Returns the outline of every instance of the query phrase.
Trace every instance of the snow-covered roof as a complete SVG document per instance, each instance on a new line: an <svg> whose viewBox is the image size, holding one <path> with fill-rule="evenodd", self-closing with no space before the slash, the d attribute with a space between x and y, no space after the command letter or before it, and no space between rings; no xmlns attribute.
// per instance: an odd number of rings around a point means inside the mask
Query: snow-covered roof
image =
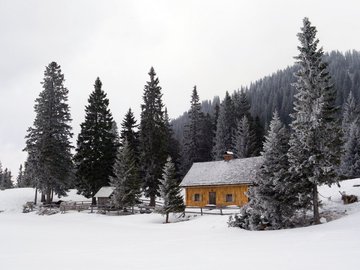
<svg viewBox="0 0 360 270"><path fill-rule="evenodd" d="M221 185L238 184L248 184L253 182L257 171L260 167L262 163L262 157L251 157L253 158L238 159L234 159L227 161L220 161L204 162L194 163L189 171L184 178L180 185L184 187L191 186Z"/></svg>
<svg viewBox="0 0 360 270"><path fill-rule="evenodd" d="M94 197L110 197L115 189L115 188L110 186L106 186L101 188L100 189L97 193L96 193Z"/></svg>

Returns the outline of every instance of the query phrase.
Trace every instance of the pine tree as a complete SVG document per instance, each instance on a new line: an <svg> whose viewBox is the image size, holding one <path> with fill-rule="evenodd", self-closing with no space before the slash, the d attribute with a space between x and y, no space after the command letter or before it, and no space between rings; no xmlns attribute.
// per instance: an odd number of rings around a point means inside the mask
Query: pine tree
<svg viewBox="0 0 360 270"><path fill-rule="evenodd" d="M33 173L36 177L35 185L46 197L46 202L51 203L53 191L60 196L65 196L73 178L73 168L70 139L72 136L70 124L71 118L68 103L68 89L63 85L64 81L64 76L61 72L60 66L56 63L52 62L46 68L44 75L43 90L35 101L34 107L36 115L33 126L28 129L25 152L34 157L31 161L34 172Z"/></svg>
<svg viewBox="0 0 360 270"><path fill-rule="evenodd" d="M118 145L116 135L113 129L113 120L112 115L109 109L109 101L105 93L102 89L102 83L98 77L95 82L94 89L88 100L88 104L85 109L85 120L81 125L81 130L78 136L76 152L74 159L76 167L76 186L79 193L89 198L91 197L94 205L96 203L95 193L102 187L109 186L110 176L113 176L113 166L115 162Z"/></svg>
<svg viewBox="0 0 360 270"><path fill-rule="evenodd" d="M139 199L141 194L140 189L141 182L140 181L138 167L134 151L131 147L126 138L122 142L122 148L118 152L117 159L114 166L114 175L116 176L111 177L111 186L115 187L114 193L112 197L112 201L117 207L122 208L126 211L128 207L132 207L136 204L140 202Z"/></svg>
<svg viewBox="0 0 360 270"><path fill-rule="evenodd" d="M215 160L220 160L223 158L223 154L230 149L232 149L233 144L232 139L232 134L234 129L235 123L234 109L232 100L228 92L226 92L226 96L221 104L217 124L216 132L213 150L213 156Z"/></svg>
<svg viewBox="0 0 360 270"><path fill-rule="evenodd" d="M246 158L250 157L254 155L255 141L255 135L252 129L249 121L246 115L244 115L242 119L238 121L236 132L233 139L234 143L234 145L233 149L236 156L236 157L241 158Z"/></svg>
<svg viewBox="0 0 360 270"><path fill-rule="evenodd" d="M180 193L179 181L176 178L175 167L170 157L169 156L166 163L164 166L161 182L160 191L161 196L164 200L164 204L159 211L161 214L166 215L166 223L170 222L169 221L169 213L174 213L183 212L185 209L185 207L182 195Z"/></svg>
<svg viewBox="0 0 360 270"><path fill-rule="evenodd" d="M200 160L200 135L200 131L203 115L201 111L201 105L199 101L199 97L196 86L194 86L191 98L191 105L190 110L188 113L188 117L189 119L187 124L184 129L184 138L182 156L182 167L184 176L190 168L194 162L199 162Z"/></svg>
<svg viewBox="0 0 360 270"><path fill-rule="evenodd" d="M320 223L318 195L317 187L322 184L326 184L330 185L338 180L336 169L339 164L340 148L340 135L336 116L337 110L335 106L336 91L331 83L331 79L327 69L327 65L323 60L323 50L317 48L319 40L316 37L316 29L306 17L303 22L302 32L297 35L301 44L298 48L300 52L299 56L295 57L300 68L296 75L297 81L295 85L297 92L295 96L293 119L291 126L293 131L290 141L290 147L288 155L293 182L293 193L299 195L299 207L309 207L312 203L314 214L314 224Z"/></svg>
<svg viewBox="0 0 360 270"><path fill-rule="evenodd" d="M140 136L141 174L143 181L143 187L145 196L150 197L150 206L155 206L155 199L159 194L159 179L161 178L162 168L166 161L166 146L166 129L164 121L164 112L162 100L161 88L159 85L159 79L155 77L156 75L153 66L149 73L150 79L145 86L144 89L143 99L144 103L141 107Z"/></svg>

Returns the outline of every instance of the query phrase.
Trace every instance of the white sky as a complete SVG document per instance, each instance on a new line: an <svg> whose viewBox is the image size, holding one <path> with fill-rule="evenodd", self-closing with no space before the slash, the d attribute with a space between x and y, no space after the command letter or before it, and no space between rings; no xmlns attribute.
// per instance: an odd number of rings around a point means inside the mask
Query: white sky
<svg viewBox="0 0 360 270"><path fill-rule="evenodd" d="M231 91L294 63L298 42L296 35L301 27L303 17L307 16L318 29L318 36L325 51L336 50L360 49L360 2L356 0L298 1L265 1L254 0L214 1L206 0L156 1L118 1L65 0L61 1L39 0L0 0L0 161L16 175L19 165L26 159L26 153L22 152L25 142L24 137L34 118L33 105L40 92L45 66L54 61L61 65L66 80L65 85L69 90L69 100L76 139L80 124L84 119L84 108L97 75L101 80L110 100L110 109L119 125L129 107L134 110L138 120L144 85L148 77L147 73L152 65L159 77L163 92L163 99L171 118L176 117L188 109L192 88L196 83L201 99L211 99L215 95L224 96L225 91Z"/></svg>

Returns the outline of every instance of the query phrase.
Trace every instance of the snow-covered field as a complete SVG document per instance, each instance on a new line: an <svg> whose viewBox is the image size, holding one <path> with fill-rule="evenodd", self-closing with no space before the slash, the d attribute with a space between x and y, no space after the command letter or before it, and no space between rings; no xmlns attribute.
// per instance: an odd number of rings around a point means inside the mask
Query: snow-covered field
<svg viewBox="0 0 360 270"><path fill-rule="evenodd" d="M33 199L33 189L17 189L0 191L0 215L0 269L13 270L18 269L85 270L122 269L126 270L137 269L249 269L288 269L338 269L355 270L360 269L360 203L343 206L337 188L320 187L320 193L325 197L331 196L331 200L324 199L324 208L338 211L339 215L346 211L345 217L317 226L287 230L253 232L227 227L228 216L196 216L187 221L163 224L164 218L157 214L139 214L131 216L111 216L81 212L71 212L49 216L40 216L34 213L22 214L22 204ZM360 179L342 182L340 190L360 196L360 187L353 187L354 184L360 184ZM72 192L67 199L82 200L83 198Z"/></svg>

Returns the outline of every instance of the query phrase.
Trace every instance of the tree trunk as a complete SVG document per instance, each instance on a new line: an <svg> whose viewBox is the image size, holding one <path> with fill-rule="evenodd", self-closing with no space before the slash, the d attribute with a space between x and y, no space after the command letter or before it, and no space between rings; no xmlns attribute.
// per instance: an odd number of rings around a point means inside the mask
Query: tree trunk
<svg viewBox="0 0 360 270"><path fill-rule="evenodd" d="M46 193L46 203L49 204L52 202L51 193L51 189L48 189Z"/></svg>
<svg viewBox="0 0 360 270"><path fill-rule="evenodd" d="M320 224L319 205L318 198L318 194L317 185L315 184L313 184L313 210L314 220L314 224Z"/></svg>
<svg viewBox="0 0 360 270"><path fill-rule="evenodd" d="M37 202L37 195L38 191L37 193L38 190L36 186L35 190L35 194L34 203L36 206Z"/></svg>
<svg viewBox="0 0 360 270"><path fill-rule="evenodd" d="M169 213L166 213L166 223L169 223Z"/></svg>
<svg viewBox="0 0 360 270"><path fill-rule="evenodd" d="M41 194L41 202L45 202L46 201L45 197L45 193L43 191Z"/></svg>
<svg viewBox="0 0 360 270"><path fill-rule="evenodd" d="M155 207L155 196L150 196L150 201L149 206Z"/></svg>
<svg viewBox="0 0 360 270"><path fill-rule="evenodd" d="M92 205L96 205L97 204L96 199L96 197L92 197Z"/></svg>

